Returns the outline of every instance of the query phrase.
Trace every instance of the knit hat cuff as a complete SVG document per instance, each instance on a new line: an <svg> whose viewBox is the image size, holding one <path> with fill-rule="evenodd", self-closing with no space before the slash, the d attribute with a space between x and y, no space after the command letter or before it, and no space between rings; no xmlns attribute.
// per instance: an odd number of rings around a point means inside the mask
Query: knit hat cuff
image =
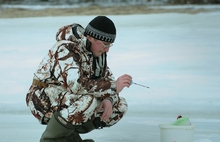
<svg viewBox="0 0 220 142"><path fill-rule="evenodd" d="M88 36L89 35L94 38L100 40L107 42L113 43L116 37L116 36L115 34L111 34L103 32L94 28L89 24L88 24L85 30L85 32Z"/></svg>

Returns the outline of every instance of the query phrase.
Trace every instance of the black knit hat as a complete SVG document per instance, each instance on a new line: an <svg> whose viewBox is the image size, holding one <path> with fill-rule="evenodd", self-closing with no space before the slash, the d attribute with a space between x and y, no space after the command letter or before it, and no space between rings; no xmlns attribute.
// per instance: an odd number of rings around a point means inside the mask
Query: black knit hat
<svg viewBox="0 0 220 142"><path fill-rule="evenodd" d="M89 23L85 29L85 33L83 34L88 35L96 39L107 42L113 43L116 37L116 29L114 24L110 19L105 16L98 16L96 17Z"/></svg>

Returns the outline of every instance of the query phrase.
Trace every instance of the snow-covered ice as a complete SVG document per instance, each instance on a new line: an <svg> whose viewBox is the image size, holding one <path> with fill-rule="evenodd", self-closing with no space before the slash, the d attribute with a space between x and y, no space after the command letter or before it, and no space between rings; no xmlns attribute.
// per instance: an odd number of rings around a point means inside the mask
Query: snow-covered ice
<svg viewBox="0 0 220 142"><path fill-rule="evenodd" d="M115 75L117 77L125 73L132 75L135 82L148 86L152 89L148 89L133 85L129 88L124 89L120 95L127 99L129 106L129 110L127 114L118 124L113 127L101 130L97 130L82 136L85 138L92 138L97 142L109 142L116 141L131 142L135 141L140 142L159 142L160 138L159 123L172 123L179 114L190 118L191 123L195 126L195 142L218 142L220 138L220 75L220 12L213 13L185 14L178 14L174 13L164 14L134 15L108 16L115 22L117 29L117 37L116 41L108 54L108 63ZM79 23L84 27L95 16L72 16L70 17L20 18L6 19L0 19L0 67L1 71L0 78L0 137L2 142L11 142L15 140L18 142L37 142L46 127L39 124L26 107L25 101L25 97L32 80L33 74L42 58L46 55L48 50L55 42L55 35L58 29L62 26L73 23Z"/></svg>

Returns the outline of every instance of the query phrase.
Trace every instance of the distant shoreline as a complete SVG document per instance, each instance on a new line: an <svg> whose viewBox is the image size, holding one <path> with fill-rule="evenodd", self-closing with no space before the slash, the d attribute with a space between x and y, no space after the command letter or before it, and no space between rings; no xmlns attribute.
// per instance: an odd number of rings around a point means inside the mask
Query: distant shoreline
<svg viewBox="0 0 220 142"><path fill-rule="evenodd" d="M139 5L135 6L114 6L106 7L96 6L92 6L76 8L54 8L36 9L16 8L0 8L0 18L18 18L31 17L35 17L62 16L66 16L87 15L121 15L142 14L147 14L166 13L180 13L195 14L203 12L213 12L220 11L220 6L218 5L215 7L208 8L206 7L200 6L196 8L193 7L195 6L184 6L179 6L181 7L175 6L154 6Z"/></svg>

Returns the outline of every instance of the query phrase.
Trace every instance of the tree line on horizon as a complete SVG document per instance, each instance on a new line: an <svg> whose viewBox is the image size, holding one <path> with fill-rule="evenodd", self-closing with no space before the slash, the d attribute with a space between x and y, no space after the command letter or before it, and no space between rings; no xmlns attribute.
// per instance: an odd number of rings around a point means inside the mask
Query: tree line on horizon
<svg viewBox="0 0 220 142"><path fill-rule="evenodd" d="M168 0L168 3L171 4L220 4L220 0Z"/></svg>
<svg viewBox="0 0 220 142"><path fill-rule="evenodd" d="M34 1L26 0L0 0L0 4L19 4L28 2L29 4L31 3L35 4L40 3L48 3L59 4L64 3L68 4L91 3L93 4L109 2L107 3L124 3L143 4L162 4L220 4L220 0L32 0Z"/></svg>

